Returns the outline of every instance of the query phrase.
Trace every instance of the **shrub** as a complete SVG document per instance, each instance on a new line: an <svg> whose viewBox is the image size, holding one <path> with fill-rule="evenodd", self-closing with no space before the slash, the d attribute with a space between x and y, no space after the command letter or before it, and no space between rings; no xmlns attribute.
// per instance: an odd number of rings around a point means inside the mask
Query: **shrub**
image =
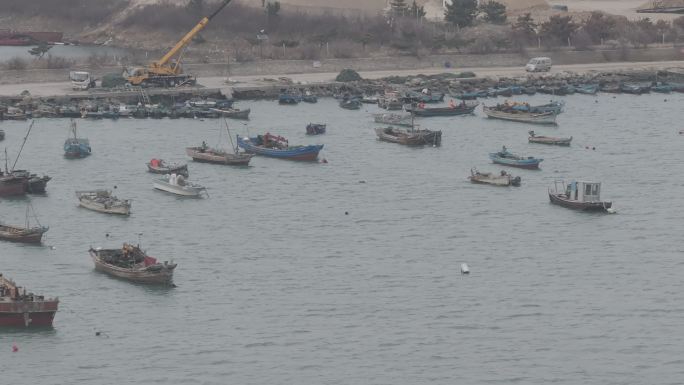
<svg viewBox="0 0 684 385"><path fill-rule="evenodd" d="M4 63L4 68L8 70L23 70L27 69L28 65L28 62L24 59L17 57L13 57Z"/></svg>
<svg viewBox="0 0 684 385"><path fill-rule="evenodd" d="M351 69L343 69L340 73L336 78L336 81L341 82L349 82L362 80L361 76L355 70Z"/></svg>

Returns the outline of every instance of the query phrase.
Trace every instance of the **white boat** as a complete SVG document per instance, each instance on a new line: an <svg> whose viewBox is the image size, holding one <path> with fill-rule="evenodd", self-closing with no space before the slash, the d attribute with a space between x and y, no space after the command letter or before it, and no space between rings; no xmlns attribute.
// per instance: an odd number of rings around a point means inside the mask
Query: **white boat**
<svg viewBox="0 0 684 385"><path fill-rule="evenodd" d="M502 111L494 107L483 106L483 111L489 118L493 118L526 123L543 124L556 124L556 114L552 112L542 113L534 113L515 111L505 112L507 111Z"/></svg>
<svg viewBox="0 0 684 385"><path fill-rule="evenodd" d="M76 196L78 197L80 206L94 211L110 214L129 215L132 204L130 200L121 200L111 194L111 191L105 190L94 190L90 191L76 191Z"/></svg>
<svg viewBox="0 0 684 385"><path fill-rule="evenodd" d="M199 197L203 192L206 193L206 187L188 182L187 182L182 175L171 174L171 175L155 180L152 186L156 189L178 195L183 196Z"/></svg>

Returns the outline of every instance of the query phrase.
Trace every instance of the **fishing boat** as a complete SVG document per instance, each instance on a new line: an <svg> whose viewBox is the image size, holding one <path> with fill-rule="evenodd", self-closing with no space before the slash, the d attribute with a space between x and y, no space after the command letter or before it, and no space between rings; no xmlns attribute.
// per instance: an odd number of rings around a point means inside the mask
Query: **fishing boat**
<svg viewBox="0 0 684 385"><path fill-rule="evenodd" d="M573 136L565 138L559 137L537 136L533 130L528 131L529 135L528 142L533 143L545 144L552 145L566 146L570 146Z"/></svg>
<svg viewBox="0 0 684 385"><path fill-rule="evenodd" d="M654 83L651 87L651 91L658 93L670 93L675 89L672 85L664 83Z"/></svg>
<svg viewBox="0 0 684 385"><path fill-rule="evenodd" d="M298 104L301 100L301 99L300 95L289 92L283 92L279 95L278 102L279 104L284 105L294 105Z"/></svg>
<svg viewBox="0 0 684 385"><path fill-rule="evenodd" d="M471 174L468 178L472 183L481 184L487 184L497 186L520 186L521 182L521 178L518 176L514 177L503 170L498 174L490 173L486 172L484 173L480 172L475 169L471 169Z"/></svg>
<svg viewBox="0 0 684 385"><path fill-rule="evenodd" d="M289 146L288 140L282 137L267 133L264 135L259 135L255 137L247 137L241 138L238 134L237 139L238 146L242 148L249 153L270 157L283 159L305 161L315 161L324 145Z"/></svg>
<svg viewBox="0 0 684 385"><path fill-rule="evenodd" d="M154 181L153 186L155 189L181 196L194 197L200 197L204 192L206 195L206 187L188 182L185 179L182 175L170 174Z"/></svg>
<svg viewBox="0 0 684 385"><path fill-rule="evenodd" d="M24 226L6 224L0 223L0 240L4 240L13 242L35 244L41 244L43 234L49 230L49 227L43 226L39 224L37 217L33 211L31 204L29 203L26 210L26 220ZM31 213L37 224L37 226L31 226L30 221L30 217Z"/></svg>
<svg viewBox="0 0 684 385"><path fill-rule="evenodd" d="M189 177L189 173L187 163L166 163L163 159L159 159L153 158L147 164L148 171L152 173L161 174L169 174L173 173L181 175L185 177Z"/></svg>
<svg viewBox="0 0 684 385"><path fill-rule="evenodd" d="M400 99L399 94L395 92L386 92L382 97L378 98L378 107L388 110L401 110L404 103Z"/></svg>
<svg viewBox="0 0 684 385"><path fill-rule="evenodd" d="M618 93L622 92L621 90L621 86L618 84L605 84L599 87L600 92L611 93Z"/></svg>
<svg viewBox="0 0 684 385"><path fill-rule="evenodd" d="M66 139L64 143L64 147L65 157L70 158L83 158L91 154L91 147L88 139L84 138L78 138L76 131L76 122L72 118L71 123L71 131L73 136Z"/></svg>
<svg viewBox="0 0 684 385"><path fill-rule="evenodd" d="M186 147L186 154L191 157L193 161L218 164L241 166L247 166L254 155L246 153L240 152L238 148L233 141L227 120L223 118L223 123L225 126L231 145L232 151L226 151L220 148L211 148L203 141L201 147ZM222 130L219 130L219 142L221 142L221 136Z"/></svg>
<svg viewBox="0 0 684 385"><path fill-rule="evenodd" d="M79 201L79 206L98 212L110 214L126 215L130 215L131 204L131 200L122 200L112 195L111 191L105 190L92 190L90 191L76 191L76 195Z"/></svg>
<svg viewBox="0 0 684 385"><path fill-rule="evenodd" d="M510 153L504 145L501 151L494 153L490 153L489 156L494 163L501 164L513 167L528 169L538 169L540 164L543 160L543 159L531 157L526 157Z"/></svg>
<svg viewBox="0 0 684 385"><path fill-rule="evenodd" d="M412 127L412 119L411 114L402 114L387 113L383 114L374 114L374 120L376 123L387 124L391 125Z"/></svg>
<svg viewBox="0 0 684 385"><path fill-rule="evenodd" d="M13 174L0 171L0 197L17 196L26 194L27 190L25 186L25 179L14 175Z"/></svg>
<svg viewBox="0 0 684 385"><path fill-rule="evenodd" d="M595 95L599 90L599 85L597 84L582 84L575 87L576 92L582 94Z"/></svg>
<svg viewBox="0 0 684 385"><path fill-rule="evenodd" d="M408 92L404 98L405 101L409 103L439 103L444 100L445 94L438 92L424 92L427 90L423 90L423 92Z"/></svg>
<svg viewBox="0 0 684 385"><path fill-rule="evenodd" d="M423 107L419 105L416 106L408 104L404 106L405 110L419 117L455 116L460 115L472 114L479 103L464 103L454 104L448 107L439 107L433 108L427 107Z"/></svg>
<svg viewBox="0 0 684 385"><path fill-rule="evenodd" d="M31 194L45 194L46 192L47 183L52 179L50 176L45 175L39 176L26 170L14 170L10 172L14 176L23 180L25 192Z"/></svg>
<svg viewBox="0 0 684 385"><path fill-rule="evenodd" d="M306 134L309 135L315 135L324 134L326 131L327 124L311 123L309 123L306 127Z"/></svg>
<svg viewBox="0 0 684 385"><path fill-rule="evenodd" d="M556 114L551 112L543 113L532 113L512 110L512 109L505 110L500 107L491 107L483 106L484 113L490 118L512 121L525 123L542 124L549 124L553 125L556 124Z"/></svg>
<svg viewBox="0 0 684 385"><path fill-rule="evenodd" d="M252 109L245 109L243 110L230 108L226 109L210 108L210 110L218 113L222 116L228 118L236 119L240 119L244 120L249 119L249 115Z"/></svg>
<svg viewBox="0 0 684 385"><path fill-rule="evenodd" d="M42 295L37 295L31 292L27 292L26 288L18 286L14 281L6 278L0 273L0 327L22 327L26 328L39 327L52 327L55 315L58 310L59 298L47 298Z"/></svg>
<svg viewBox="0 0 684 385"><path fill-rule="evenodd" d="M463 91L459 93L451 93L451 96L457 99L462 100L475 100L478 98L483 98L488 96L486 90L476 90L472 91Z"/></svg>
<svg viewBox="0 0 684 385"><path fill-rule="evenodd" d="M89 248L89 253L95 265L95 270L120 278L139 283L147 284L173 285L173 274L177 264L168 261L160 262L155 258L148 255L139 246L134 246L130 244L124 243L122 248L118 249Z"/></svg>
<svg viewBox="0 0 684 385"><path fill-rule="evenodd" d="M410 146L420 146L424 145L441 146L441 131L434 131L425 129L421 130L411 129L411 130L389 127L377 128L375 130L379 140L394 143Z"/></svg>
<svg viewBox="0 0 684 385"><path fill-rule="evenodd" d="M620 91L623 93L634 94L639 95L643 94L651 92L650 91L650 86L643 85L632 83L621 83L620 86Z"/></svg>
<svg viewBox="0 0 684 385"><path fill-rule="evenodd" d="M339 104L340 107L345 109L352 110L357 110L361 108L362 104L359 99L349 99L345 100L342 100Z"/></svg>
<svg viewBox="0 0 684 385"><path fill-rule="evenodd" d="M22 110L18 108L14 107L8 107L6 112L0 112L0 120L17 120L21 121L23 120L27 120L29 115Z"/></svg>
<svg viewBox="0 0 684 385"><path fill-rule="evenodd" d="M317 103L317 97L310 92L309 91L305 91L307 92L302 96L302 101L308 103Z"/></svg>
<svg viewBox="0 0 684 385"><path fill-rule="evenodd" d="M612 208L612 202L608 201L602 201L600 198L601 183L584 181L572 181L566 184L564 181L555 181L554 186L549 188L548 194L551 203L572 209L584 211L596 211L615 212Z"/></svg>

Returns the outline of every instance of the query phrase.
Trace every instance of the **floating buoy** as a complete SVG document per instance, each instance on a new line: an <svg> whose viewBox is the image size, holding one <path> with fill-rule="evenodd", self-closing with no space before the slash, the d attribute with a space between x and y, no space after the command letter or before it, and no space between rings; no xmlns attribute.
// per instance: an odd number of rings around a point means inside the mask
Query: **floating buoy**
<svg viewBox="0 0 684 385"><path fill-rule="evenodd" d="M349 215L348 211L345 211L345 215Z"/></svg>
<svg viewBox="0 0 684 385"><path fill-rule="evenodd" d="M326 165L328 163L327 159L323 158L321 161L321 163L325 163Z"/></svg>
<svg viewBox="0 0 684 385"><path fill-rule="evenodd" d="M595 150L597 148L593 147L592 146L592 150Z"/></svg>
<svg viewBox="0 0 684 385"><path fill-rule="evenodd" d="M96 336L100 336L101 334L101 332L100 331L96 331L95 334Z"/></svg>
<svg viewBox="0 0 684 385"><path fill-rule="evenodd" d="M589 146L585 146L585 149L589 149Z"/></svg>
<svg viewBox="0 0 684 385"><path fill-rule="evenodd" d="M359 182L360 184L364 184L367 182L364 180L360 180Z"/></svg>
<svg viewBox="0 0 684 385"><path fill-rule="evenodd" d="M18 352L18 350L19 350L17 345L15 344L17 343L13 343L12 348L12 352Z"/></svg>
<svg viewBox="0 0 684 385"><path fill-rule="evenodd" d="M461 266L461 274L465 275L469 274L469 268L467 264L466 263L462 263Z"/></svg>

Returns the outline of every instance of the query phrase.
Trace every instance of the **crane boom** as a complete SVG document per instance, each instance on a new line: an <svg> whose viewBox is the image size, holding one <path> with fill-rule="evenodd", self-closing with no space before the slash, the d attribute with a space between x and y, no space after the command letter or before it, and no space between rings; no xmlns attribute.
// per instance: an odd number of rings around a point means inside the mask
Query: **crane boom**
<svg viewBox="0 0 684 385"><path fill-rule="evenodd" d="M153 67L161 67L167 64L171 59L188 45L191 41L209 22L213 18L225 7L233 0L224 0L222 5L208 17L205 17L194 27L179 41L177 42L175 46L160 59L152 64Z"/></svg>

